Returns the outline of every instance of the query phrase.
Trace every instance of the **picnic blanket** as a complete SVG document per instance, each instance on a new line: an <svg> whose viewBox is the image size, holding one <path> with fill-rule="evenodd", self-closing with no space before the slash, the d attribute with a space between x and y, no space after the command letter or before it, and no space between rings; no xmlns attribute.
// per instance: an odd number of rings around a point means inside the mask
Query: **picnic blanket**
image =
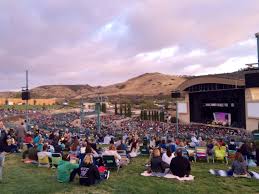
<svg viewBox="0 0 259 194"><path fill-rule="evenodd" d="M161 177L169 179L176 179L180 181L192 181L194 180L194 176L190 175L188 176L190 177L179 177L169 173L166 174L162 173L148 173L148 171L144 171L144 172L140 174L143 176L148 177L152 176L150 177Z"/></svg>
<svg viewBox="0 0 259 194"><path fill-rule="evenodd" d="M251 178L259 180L259 173L258 173L254 171L248 171L250 172L246 175L236 175L229 172L231 171L221 170L215 170L211 169L210 168L209 173L216 176L227 177L243 178Z"/></svg>

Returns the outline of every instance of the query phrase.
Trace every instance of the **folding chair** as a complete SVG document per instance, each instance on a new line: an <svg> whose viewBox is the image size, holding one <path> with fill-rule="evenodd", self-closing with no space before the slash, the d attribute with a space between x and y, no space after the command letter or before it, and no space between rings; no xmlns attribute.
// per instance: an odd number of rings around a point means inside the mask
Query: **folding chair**
<svg viewBox="0 0 259 194"><path fill-rule="evenodd" d="M228 166L228 159L227 148L224 146L220 147L216 146L214 150L214 160L225 161Z"/></svg>
<svg viewBox="0 0 259 194"><path fill-rule="evenodd" d="M129 163L130 162L128 156L127 158L127 154L125 150L117 150L118 153L121 157L121 165L128 165Z"/></svg>
<svg viewBox="0 0 259 194"><path fill-rule="evenodd" d="M195 148L195 152L194 159L196 163L197 161L197 159L206 159L208 163L209 161L207 155L207 148L205 147L197 147Z"/></svg>
<svg viewBox="0 0 259 194"><path fill-rule="evenodd" d="M49 168L50 166L49 160L48 156L39 152L37 155L38 157L38 167L44 167Z"/></svg>
<svg viewBox="0 0 259 194"><path fill-rule="evenodd" d="M117 164L115 157L116 156L110 155L112 156L108 155L104 155L103 158L104 166L108 169L117 169L117 173L118 173L120 168L120 164Z"/></svg>
<svg viewBox="0 0 259 194"><path fill-rule="evenodd" d="M150 155L149 148L146 146L140 146L140 149L141 155Z"/></svg>
<svg viewBox="0 0 259 194"><path fill-rule="evenodd" d="M62 155L59 153L52 153L52 168L54 168L58 166L58 164L62 159Z"/></svg>
<svg viewBox="0 0 259 194"><path fill-rule="evenodd" d="M195 149L191 148L187 148L186 150L187 150L189 158L191 159L189 160L193 160L195 157Z"/></svg>

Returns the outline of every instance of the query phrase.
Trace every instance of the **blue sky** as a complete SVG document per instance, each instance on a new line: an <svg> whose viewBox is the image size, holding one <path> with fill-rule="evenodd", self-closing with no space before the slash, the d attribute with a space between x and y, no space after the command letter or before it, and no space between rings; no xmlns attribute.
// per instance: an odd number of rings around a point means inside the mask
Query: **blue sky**
<svg viewBox="0 0 259 194"><path fill-rule="evenodd" d="M77 84L106 85L122 81L147 72L158 72L177 75L194 75L229 72L245 67L245 64L257 62L255 32L259 31L259 0L180 0L122 0L79 0L75 1L67 0L54 1L50 0L26 0L22 1L8 0L0 0L0 90L15 90L24 86L25 69L30 70L30 87L49 84Z"/></svg>

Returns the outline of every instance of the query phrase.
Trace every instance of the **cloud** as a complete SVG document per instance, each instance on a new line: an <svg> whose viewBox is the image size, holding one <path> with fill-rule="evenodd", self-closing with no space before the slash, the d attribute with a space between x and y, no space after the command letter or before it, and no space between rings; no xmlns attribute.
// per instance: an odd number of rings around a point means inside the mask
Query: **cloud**
<svg viewBox="0 0 259 194"><path fill-rule="evenodd" d="M213 0L207 1L203 0L189 1L164 0L160 1L154 0L113 0L109 1L95 0L79 0L75 1L65 0L61 2L50 0L27 0L22 3L8 0L1 0L0 5L0 81L1 79L0 90L18 89L24 85L25 75L25 70L30 69L30 87L47 84L82 84L105 85L121 81L146 72L159 72L173 74L198 74L233 71L243 67L245 63L256 62L256 41L253 33L258 30L259 22L259 2L255 0L244 1L240 0Z"/></svg>

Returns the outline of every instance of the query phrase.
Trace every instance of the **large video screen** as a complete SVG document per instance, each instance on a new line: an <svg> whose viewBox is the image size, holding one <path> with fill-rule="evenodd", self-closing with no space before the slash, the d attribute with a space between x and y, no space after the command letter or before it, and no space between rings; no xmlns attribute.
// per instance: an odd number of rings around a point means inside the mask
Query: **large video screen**
<svg viewBox="0 0 259 194"><path fill-rule="evenodd" d="M231 124L231 115L230 113L220 112L214 112L213 114L214 118L214 122L215 122L224 126L228 125L229 127Z"/></svg>
<svg viewBox="0 0 259 194"><path fill-rule="evenodd" d="M248 116L250 118L259 118L259 102L249 102L248 104L247 102L247 106Z"/></svg>

